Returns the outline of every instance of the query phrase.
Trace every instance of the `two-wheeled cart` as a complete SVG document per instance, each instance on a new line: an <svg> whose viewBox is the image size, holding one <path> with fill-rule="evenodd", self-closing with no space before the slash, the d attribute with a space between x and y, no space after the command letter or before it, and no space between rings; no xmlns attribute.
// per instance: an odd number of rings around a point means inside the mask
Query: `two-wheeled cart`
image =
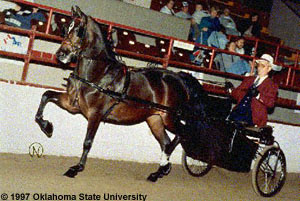
<svg viewBox="0 0 300 201"><path fill-rule="evenodd" d="M199 135L195 135L191 137L183 138L181 144L184 150L182 154L182 163L184 170L194 177L201 177L208 173L212 166L216 166L224 168L231 171L242 172L250 172L252 164L252 185L255 192L260 195L265 197L269 197L273 196L281 190L285 182L286 176L286 158L278 143L274 139L272 127L266 126L262 128L254 127L248 127L244 125L235 123L224 119L215 119L213 118L208 122L209 128L202 129L203 132Z"/></svg>

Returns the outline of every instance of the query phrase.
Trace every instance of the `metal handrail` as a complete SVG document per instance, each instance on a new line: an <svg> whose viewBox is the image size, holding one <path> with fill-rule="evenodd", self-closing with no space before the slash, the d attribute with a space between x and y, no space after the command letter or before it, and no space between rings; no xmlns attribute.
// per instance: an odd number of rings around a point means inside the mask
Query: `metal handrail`
<svg viewBox="0 0 300 201"><path fill-rule="evenodd" d="M251 56L243 55L211 47L172 37L159 34L153 32L147 31L124 25L95 18L96 21L102 24L109 25L109 29L118 28L125 29L139 34L143 34L148 36L153 37L169 40L169 47L167 53L163 59L149 55L145 55L124 50L120 50L116 49L116 52L126 55L133 56L138 58L151 60L157 62L162 63L165 68L168 64L172 64L179 65L183 64L182 62L172 61L171 55L171 51L173 46L173 41L177 40L188 44L192 44L198 46L203 47L212 51L212 56L209 65L209 69L213 71L212 66L214 57L216 52L221 52L234 55L240 56L244 58L251 59L255 61L256 58ZM295 73L292 74L291 70L298 71L300 66L298 64L300 60L299 55L300 50L295 49L266 41L260 40L261 39L246 38L246 39L255 41L255 52L258 47L258 43L263 43L276 46L275 61L280 65L284 67L289 69L288 75L286 81L286 85L293 84L295 77ZM63 38L49 34L51 23L51 18L54 13L59 13L67 15L71 15L71 12L66 11L39 4L29 2L21 0L12 0L15 2L25 4L31 6L38 7L43 9L49 11L49 16L47 24L47 28L45 33L38 32L35 30L25 30L17 28L0 25L0 30L10 31L27 35L31 38L33 37L33 42L35 37L39 37L50 40L61 41ZM280 50L280 48L287 49L291 51L296 52L296 57L294 66L286 65L283 63L279 63L277 62ZM27 55L23 58L29 62L25 62L24 70L26 73L26 66L29 63L32 56L31 53L31 49L29 46ZM196 69L201 71L204 68L192 66L190 63L186 65L181 65L184 67L191 70ZM27 74L23 72L22 81L26 81L26 76ZM224 72L217 73L226 76ZM237 78L241 78L238 75ZM229 76L232 77L237 77L235 76ZM233 36L229 36L230 38Z"/></svg>

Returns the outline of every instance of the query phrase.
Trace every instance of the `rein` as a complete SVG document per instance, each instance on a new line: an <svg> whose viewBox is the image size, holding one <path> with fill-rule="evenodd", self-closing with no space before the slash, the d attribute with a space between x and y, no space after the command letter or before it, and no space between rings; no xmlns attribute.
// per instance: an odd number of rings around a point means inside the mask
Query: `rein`
<svg viewBox="0 0 300 201"><path fill-rule="evenodd" d="M197 80L208 83L221 86L225 86L225 82L213 81L205 79L197 79Z"/></svg>
<svg viewBox="0 0 300 201"><path fill-rule="evenodd" d="M71 77L78 80L83 83L88 85L93 88L97 89L100 92L113 98L117 100L117 102L110 107L105 113L106 118L111 111L112 111L113 107L117 105L118 103L122 102L126 103L126 101L131 101L145 105L147 105L148 108L153 109L154 109L168 113L175 113L176 111L172 108L167 106L142 99L137 97L131 96L129 96L126 94L130 81L129 73L126 73L126 79L122 93L113 91L102 87L79 76L75 74L71 73L70 76Z"/></svg>

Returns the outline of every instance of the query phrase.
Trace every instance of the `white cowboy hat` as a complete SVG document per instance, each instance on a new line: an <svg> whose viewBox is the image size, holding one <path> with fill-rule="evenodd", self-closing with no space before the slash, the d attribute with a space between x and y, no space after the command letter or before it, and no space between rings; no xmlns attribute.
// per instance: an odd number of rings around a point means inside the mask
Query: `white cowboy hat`
<svg viewBox="0 0 300 201"><path fill-rule="evenodd" d="M272 70L277 71L281 71L282 67L274 64L274 60L272 56L268 54L264 54L259 58L261 59L255 60L258 62L263 61L267 61L271 64Z"/></svg>

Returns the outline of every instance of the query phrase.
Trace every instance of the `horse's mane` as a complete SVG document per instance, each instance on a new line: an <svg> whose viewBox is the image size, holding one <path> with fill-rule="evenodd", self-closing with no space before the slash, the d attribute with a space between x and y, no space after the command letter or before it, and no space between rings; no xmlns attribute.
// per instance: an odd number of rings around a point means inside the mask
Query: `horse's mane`
<svg viewBox="0 0 300 201"><path fill-rule="evenodd" d="M118 60L116 58L116 54L113 50L113 41L111 40L106 39L108 38L108 32L106 27L102 26L99 23L98 26L100 29L103 37L103 41L105 45L106 50L109 57L113 59L114 61L118 62Z"/></svg>
<svg viewBox="0 0 300 201"><path fill-rule="evenodd" d="M96 26L93 26L95 33L100 37L102 42L104 43L105 51L107 54L107 58L112 61L115 62L119 63L119 62L116 58L116 54L113 50L113 41L106 39L108 38L108 34L107 27L104 26L106 25L102 25L97 22L91 17L90 18L95 25Z"/></svg>

